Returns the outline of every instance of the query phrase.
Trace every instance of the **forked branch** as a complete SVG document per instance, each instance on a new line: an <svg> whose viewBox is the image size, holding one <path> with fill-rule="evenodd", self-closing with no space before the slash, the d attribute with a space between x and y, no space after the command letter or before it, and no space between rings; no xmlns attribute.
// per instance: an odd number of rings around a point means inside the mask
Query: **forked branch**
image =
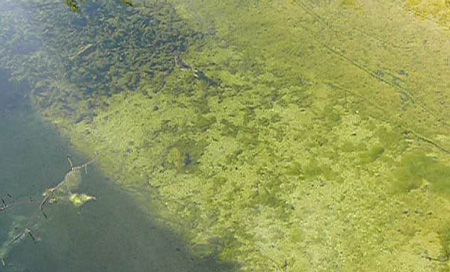
<svg viewBox="0 0 450 272"><path fill-rule="evenodd" d="M7 262L6 259L6 255L12 245L24 239L28 236L36 243L39 239L33 232L36 228L39 213L42 213L46 219L47 217L44 211L44 207L60 189L60 194L69 194L69 196L77 196L77 201L73 201L72 197L67 198L76 206L80 206L85 202L91 200L95 200L95 197L88 196L84 194L79 195L77 194L72 194L70 191L78 186L77 180L79 182L81 178L77 175L81 175L81 171L84 170L87 175L87 166L94 162L95 158L86 163L79 166L73 166L71 159L67 157L71 169L65 174L64 179L55 186L47 190L44 194L44 198L39 202L35 202L31 198L27 201L15 202L9 203L8 198L13 198L9 193L5 197L0 196L0 213L17 206L28 205L35 205L39 208L35 212L33 218L29 219L27 224L23 227L14 226L10 233L10 240L4 243L0 250L0 257L1 265L5 266ZM19 229L23 229L19 233L15 232ZM62 187L67 184L67 187Z"/></svg>
<svg viewBox="0 0 450 272"><path fill-rule="evenodd" d="M74 167L70 157L66 157L70 165L71 170L70 171L66 173L65 178L59 183L56 186L49 189L47 194L41 202L39 206L40 211L41 211L45 218L47 218L47 216L43 210L44 204L48 203L49 199L53 196L54 192L61 188L69 179L72 174L76 171L79 171L84 168L84 169L87 174L87 166L95 161L94 160L94 159L82 165Z"/></svg>

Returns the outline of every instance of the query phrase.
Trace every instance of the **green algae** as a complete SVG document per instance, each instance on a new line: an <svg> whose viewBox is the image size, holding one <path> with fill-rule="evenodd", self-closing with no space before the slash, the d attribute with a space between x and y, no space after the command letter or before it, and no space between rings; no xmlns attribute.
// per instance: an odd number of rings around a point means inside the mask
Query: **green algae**
<svg viewBox="0 0 450 272"><path fill-rule="evenodd" d="M136 41L124 49L123 64L103 60L102 49L82 56L79 46L66 46L75 60L67 78L72 94L63 94L62 100L49 94L58 93L61 83L50 80L55 87L53 91L43 84L41 111L73 140L74 145L86 153L99 152L99 165L125 187L145 189L158 200L156 208L166 224L184 234L193 251L202 256L216 254L223 260L240 262L244 271L388 271L396 270L446 271L448 264L441 256L447 250L448 196L448 137L446 98L434 89L447 87L448 79L443 71L443 53L429 54L447 46L445 33L428 33L429 27L403 13L399 0L386 7L383 1L376 1L369 9L367 1L312 2L308 1L226 3L222 2L172 1L176 8L156 5L154 12L131 20L128 26L133 37L141 33L133 28L153 16L162 23L168 16L168 29L164 23L149 29L149 35L179 35L192 42L153 55L151 60L138 58L135 47L142 46ZM171 56L174 51L195 70L177 67ZM120 17L105 17L108 27L121 30ZM111 79L90 78L94 71L109 71ZM113 46L126 35L105 39L105 47ZM379 20L378 15L388 13L396 21ZM410 34L413 27L421 28L420 38ZM92 104L77 101L76 95L92 100ZM421 38L431 40L425 47L418 46ZM81 112L76 117L62 113L75 110ZM390 35L393 27L402 34ZM177 27L187 24L195 30ZM120 54L114 54L115 61L120 60ZM176 14L183 16L186 21L180 21ZM55 37L63 42L66 36ZM420 64L412 59L424 60Z"/></svg>
<svg viewBox="0 0 450 272"><path fill-rule="evenodd" d="M405 4L405 8L406 8L414 12L417 17L423 20L430 19L437 21L439 25L447 29L450 27L450 3L447 1L436 1L408 0Z"/></svg>
<svg viewBox="0 0 450 272"><path fill-rule="evenodd" d="M373 147L364 154L362 154L361 159L361 163L369 163L373 162L382 156L382 155L385 151L385 149L383 146L379 145L380 146L375 146Z"/></svg>
<svg viewBox="0 0 450 272"><path fill-rule="evenodd" d="M422 152L413 152L415 153L407 154L402 157L399 168L396 173L396 177L399 181L395 183L399 190L405 191L409 191L420 188L424 184L430 184L432 190L438 193L448 194L448 190L450 167L437 160L437 158L431 155L427 155Z"/></svg>

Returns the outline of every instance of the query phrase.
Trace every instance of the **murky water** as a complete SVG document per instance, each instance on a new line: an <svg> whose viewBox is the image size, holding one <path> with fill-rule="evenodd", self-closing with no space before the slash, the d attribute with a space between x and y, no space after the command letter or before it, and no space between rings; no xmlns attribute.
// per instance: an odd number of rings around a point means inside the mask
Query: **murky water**
<svg viewBox="0 0 450 272"><path fill-rule="evenodd" d="M120 189L96 171L94 166L88 168L88 174L83 176L79 191L96 196L97 200L86 204L79 208L64 204L46 205L47 220L43 216L33 217L38 205L26 205L6 210L0 213L0 243L6 241L12 225L19 221L28 223L33 220L33 234L38 241L34 243L32 239L26 239L12 246L6 258L6 266L0 266L0 271L172 271L227 271L231 268L210 259L198 259L188 253L180 239L170 232L157 226L150 216L139 209L127 193ZM41 193L61 181L69 169L65 156L71 155L75 164L80 164L85 160L73 151L66 140L62 138L47 124L42 121L20 96L10 92L14 87L6 82L4 74L0 86L0 194L8 205L22 201L28 202L30 198L37 200L42 199Z"/></svg>

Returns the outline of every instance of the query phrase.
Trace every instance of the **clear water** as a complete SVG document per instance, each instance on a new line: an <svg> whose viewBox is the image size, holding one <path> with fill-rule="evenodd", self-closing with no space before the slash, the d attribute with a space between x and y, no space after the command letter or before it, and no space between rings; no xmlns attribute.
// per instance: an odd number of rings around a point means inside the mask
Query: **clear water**
<svg viewBox="0 0 450 272"><path fill-rule="evenodd" d="M96 171L94 164L83 177L79 190L96 196L96 202L87 203L80 208L62 204L49 205L45 207L48 219L44 218L40 213L35 217L38 206L21 206L0 212L0 243L6 242L12 225L22 217L22 222L30 226L34 226L34 236L39 241L35 243L28 237L21 242L11 246L4 266L0 266L0 271L28 271L32 272L65 271L228 271L230 266L220 264L213 258L199 259L188 252L183 243L174 233L158 226L149 214L143 211L132 198L130 194L119 188L113 182ZM41 119L22 96L16 94L21 92L8 82L7 72L3 71L0 83L0 194L8 204L27 202L31 197L37 204L42 198L41 193L60 182L69 169L66 157L72 155L74 163L82 163L85 159L77 154L71 147L67 140L63 138L50 126Z"/></svg>
<svg viewBox="0 0 450 272"><path fill-rule="evenodd" d="M97 201L86 202L81 208L62 203L44 205L48 220L30 203L0 213L0 243L17 231L12 224L33 221L28 226L39 241L35 245L30 237L8 249L6 266L0 270L175 271L363 271L378 272L393 271L446 272L450 270L450 36L450 4L442 0L136 0L131 8L121 0L62 1L58 0L0 0L0 66L6 69L1 75L0 194L8 202L42 199L42 193L62 180L69 169L67 154L77 166L96 157L87 174L70 176L73 186L82 178L76 192L95 196ZM66 3L80 3L76 13Z"/></svg>

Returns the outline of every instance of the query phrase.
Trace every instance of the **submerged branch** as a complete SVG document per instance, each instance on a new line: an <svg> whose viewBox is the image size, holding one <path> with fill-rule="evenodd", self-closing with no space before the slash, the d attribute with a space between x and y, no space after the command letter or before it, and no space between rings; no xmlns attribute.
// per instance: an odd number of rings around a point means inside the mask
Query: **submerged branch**
<svg viewBox="0 0 450 272"><path fill-rule="evenodd" d="M32 201L22 201L24 202L19 202L6 205L7 206L0 207L0 212L2 212L8 209L19 206L28 205L35 205L37 204Z"/></svg>
<svg viewBox="0 0 450 272"><path fill-rule="evenodd" d="M0 213L11 208L24 205L36 205L38 208L24 226L14 225L9 235L10 239L9 242L5 242L0 250L1 265L6 266L6 255L12 245L24 239L29 236L35 244L40 239L33 234L33 232L37 227L39 215L41 212L46 219L47 217L44 211L44 207L60 188L62 193L69 193L71 197L73 196L84 197L78 202L73 204L76 206L80 206L85 202L91 200L95 200L95 197L90 197L84 194L79 195L77 194L71 194L69 190L62 189L63 186L69 182L76 180L77 176L72 176L78 174L75 172L84 170L87 174L87 166L95 161L93 159L84 164L77 166L73 166L72 160L68 156L67 159L70 165L70 170L65 174L64 179L55 186L47 190L41 202L35 202L30 198L28 201L14 202L10 204L2 197L0 197L1 202L0 207ZM7 196L12 199L12 197L8 192ZM20 229L21 229L20 233L15 232ZM73 202L72 199L69 200Z"/></svg>
<svg viewBox="0 0 450 272"><path fill-rule="evenodd" d="M35 243L37 242L36 238L35 238L30 229L26 228L25 231L25 233L27 233L33 241Z"/></svg>
<svg viewBox="0 0 450 272"><path fill-rule="evenodd" d="M39 206L39 208L43 215L47 218L47 216L44 212L43 209L44 205L48 202L51 197L53 196L54 192L61 188L69 179L70 176L76 171L80 171L83 167L87 173L87 166L95 161L94 160L94 159L82 165L74 167L70 157L67 157L69 163L71 167L71 170L67 173L66 174L64 179L54 187L50 188L47 195L44 198L41 202Z"/></svg>

